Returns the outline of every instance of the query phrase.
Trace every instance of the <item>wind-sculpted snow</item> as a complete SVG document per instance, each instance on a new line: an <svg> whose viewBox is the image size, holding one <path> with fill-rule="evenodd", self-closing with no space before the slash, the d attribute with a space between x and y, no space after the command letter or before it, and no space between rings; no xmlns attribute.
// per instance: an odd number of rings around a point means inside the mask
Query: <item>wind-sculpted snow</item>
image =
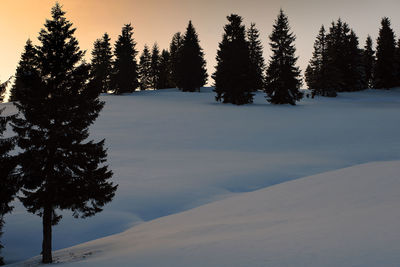
<svg viewBox="0 0 400 267"><path fill-rule="evenodd" d="M371 90L354 93L342 93L336 98L305 99L296 106L278 106L268 104L261 93L257 94L254 105L238 106L220 104L214 101L214 94L209 88L200 93L182 93L174 90L139 92L131 95L115 96L103 96L106 105L91 131L93 138L100 139L105 138L108 149L110 166L114 173L114 181L119 184L115 199L103 212L90 219L77 220L66 214L60 224L54 228L54 249L59 249L108 235L118 233L140 223L176 213L240 193L252 191L287 181L315 174L368 162L400 159L400 90L385 91ZM7 260L22 260L40 253L41 241L41 218L29 214L17 202L14 214L6 216L3 254Z"/></svg>
<svg viewBox="0 0 400 267"><path fill-rule="evenodd" d="M400 233L398 229L400 202L400 161L365 164L291 181L253 192L246 193L221 200L182 213L176 214L139 225L122 233L56 252L54 258L65 266L169 266L174 267L199 266L271 266L338 267L398 266L400 259ZM21 264L23 266L36 266L40 260L40 256Z"/></svg>

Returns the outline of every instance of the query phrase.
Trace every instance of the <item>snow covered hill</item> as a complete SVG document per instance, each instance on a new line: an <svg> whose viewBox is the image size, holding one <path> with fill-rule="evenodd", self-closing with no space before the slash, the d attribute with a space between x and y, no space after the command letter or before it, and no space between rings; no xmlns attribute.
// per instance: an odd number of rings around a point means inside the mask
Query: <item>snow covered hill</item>
<svg viewBox="0 0 400 267"><path fill-rule="evenodd" d="M106 102L105 108L91 130L92 137L98 139L106 138L110 166L114 173L113 180L120 185L112 203L106 206L104 211L92 218L76 220L66 212L60 224L53 228L55 250L60 249L121 232L149 221L168 215L174 214L225 198L303 177L369 162L400 160L400 90L370 90L353 93L342 93L336 98L305 99L296 106L279 106L267 104L263 93L257 94L254 104L243 106L226 105L215 102L213 91L204 88L201 93L184 93L174 90L138 92L132 95L116 96L110 95L102 97ZM13 214L6 216L3 254L7 262L20 261L39 254L41 245L41 222L39 216L28 214L19 203L15 203L16 207ZM8 104L8 112L12 112L12 107Z"/></svg>
<svg viewBox="0 0 400 267"><path fill-rule="evenodd" d="M61 266L241 266L360 266L400 266L400 234L398 230L400 218L400 161L365 164L291 181L253 192L243 194L209 204L181 213L162 218L140 225L122 233L56 252L55 261L66 263ZM26 262L21 266L35 266L40 259L36 258Z"/></svg>

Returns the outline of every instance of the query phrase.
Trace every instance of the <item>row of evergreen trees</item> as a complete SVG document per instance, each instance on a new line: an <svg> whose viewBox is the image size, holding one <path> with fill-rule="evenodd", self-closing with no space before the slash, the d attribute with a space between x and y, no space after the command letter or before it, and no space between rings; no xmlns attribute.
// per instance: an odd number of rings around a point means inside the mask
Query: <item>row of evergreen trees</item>
<svg viewBox="0 0 400 267"><path fill-rule="evenodd" d="M340 19L332 23L328 33L327 33L323 25L321 28L314 44L314 50L312 58L305 72L305 79L308 87L312 89L314 94L335 97L337 92L350 91L356 91L368 88L374 88L379 89L400 86L400 39L396 47L395 35L390 26L390 20L385 17L382 20L377 42L376 53L373 49L373 43L370 36L367 37L364 48L360 50L358 38L354 32L348 25Z"/></svg>
<svg viewBox="0 0 400 267"><path fill-rule="evenodd" d="M215 83L216 100L225 103L231 103L239 105L245 104L253 102L254 91L261 90L265 90L269 102L275 104L290 104L295 105L296 101L302 98L302 94L299 90L301 85L300 70L296 65L297 59L295 55L296 50L294 45L295 37L290 29L287 17L281 9L273 27L273 31L270 37L270 43L273 54L270 59L268 67L266 69L262 53L262 46L259 37L259 33L254 24L246 31L240 16L234 14L227 17L229 22L224 28L223 40L219 45L219 49L217 53L217 63L216 70L213 76Z"/></svg>
<svg viewBox="0 0 400 267"><path fill-rule="evenodd" d="M95 82L102 92L113 92L117 94L133 92L137 87L141 90L154 89L161 89L177 87L184 91L193 91L198 90L206 83L207 79L206 64L203 51L199 44L198 36L190 20L186 32L182 37L179 32L174 35L170 47L170 51L164 49L160 52L158 45L154 44L151 50L146 44L139 58L139 64L136 60L138 53L135 47L137 45L133 39L133 28L129 23L122 28L122 33L118 38L113 53L111 47L109 35L106 32L101 39L96 40L92 52L92 72Z"/></svg>
<svg viewBox="0 0 400 267"><path fill-rule="evenodd" d="M103 140L96 142L89 139L89 127L97 118L104 105L99 96L104 87L99 87L99 82L93 73L93 68L83 60L84 52L80 50L78 42L74 36L75 29L65 17L65 13L57 3L51 10L52 19L47 20L38 37L40 45L34 46L28 40L17 71L12 97L19 99L14 103L19 113L10 117L0 117L0 234L4 215L11 211L10 202L17 196L28 211L42 217L43 232L42 253L42 263L52 263L52 226L57 224L61 219L60 210L71 210L74 217L88 217L100 212L105 204L111 201L117 188L110 180L112 173L106 164L107 155ZM115 80L120 91L127 85L124 78L130 72L113 73L120 78ZM9 121L16 137L3 138L3 134ZM130 26L120 38L129 37ZM127 64L124 57L117 64ZM124 50L123 46L117 45L117 50ZM19 148L12 152L14 145ZM98 42L98 46L104 45Z"/></svg>

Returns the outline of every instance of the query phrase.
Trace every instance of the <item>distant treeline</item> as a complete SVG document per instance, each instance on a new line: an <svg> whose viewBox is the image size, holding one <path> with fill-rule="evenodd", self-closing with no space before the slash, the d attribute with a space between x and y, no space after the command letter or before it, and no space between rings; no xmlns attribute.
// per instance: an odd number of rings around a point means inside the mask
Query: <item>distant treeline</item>
<svg viewBox="0 0 400 267"><path fill-rule="evenodd" d="M233 14L227 17L229 23L224 26L224 34L217 53L217 64L213 77L217 101L227 103L242 104L251 103L254 91L265 91L269 102L279 104L295 104L303 95L298 91L302 84L301 73L296 64L295 36L290 30L287 16L281 10L273 26L273 31L269 37L271 49L273 53L266 66L258 29L253 22L246 30L240 16ZM208 78L203 50L200 46L198 34L190 20L184 34L178 32L173 35L169 48L160 50L156 42L150 49L146 44L137 61L138 53L133 36L133 27L129 24L124 25L113 50L109 36L106 32L101 39L95 40L92 52L91 74L102 92L118 94L134 92L136 90L175 88L190 92L197 91L206 84ZM337 92L362 90L368 88L387 89L400 85L400 40L396 43L394 32L391 28L389 19L385 17L382 20L375 52L371 36L368 37L363 48L359 48L358 38L348 24L339 19L332 23L328 31L322 26L315 41L313 55L305 72L305 80L313 95L336 96ZM33 61L33 44L28 40L18 68L22 68ZM11 100L17 100L17 86L13 86Z"/></svg>

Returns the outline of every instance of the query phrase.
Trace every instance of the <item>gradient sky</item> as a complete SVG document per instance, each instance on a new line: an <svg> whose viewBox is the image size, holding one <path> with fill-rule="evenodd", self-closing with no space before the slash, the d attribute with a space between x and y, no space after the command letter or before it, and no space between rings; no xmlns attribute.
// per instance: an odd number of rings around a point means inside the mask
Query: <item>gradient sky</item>
<svg viewBox="0 0 400 267"><path fill-rule="evenodd" d="M382 16L387 16L391 19L392 25L397 37L400 38L400 0L394 0L275 0L148 0L60 0L69 19L77 29L76 35L82 49L87 50L88 60L95 39L101 37L104 32L108 32L114 43L124 23L132 23L134 30L134 38L137 43L137 49L141 51L145 43L151 45L156 41L161 48L168 48L172 35L178 31L184 31L190 18L199 34L200 44L205 51L209 75L214 71L216 51L222 36L227 14L235 13L241 15L247 27L253 21L260 31L264 49L264 54L267 60L270 54L268 36L271 32L273 23L281 7L288 16L293 31L297 37L296 45L299 58L298 65L304 70L312 53L314 40L321 25L329 26L330 22L340 17L354 29L360 39L360 43L363 47L366 36L370 33L375 43ZM50 9L55 4L55 0L0 0L0 81L4 81L14 73L26 40L30 38L37 44L38 31L42 28L46 18L50 18Z"/></svg>

